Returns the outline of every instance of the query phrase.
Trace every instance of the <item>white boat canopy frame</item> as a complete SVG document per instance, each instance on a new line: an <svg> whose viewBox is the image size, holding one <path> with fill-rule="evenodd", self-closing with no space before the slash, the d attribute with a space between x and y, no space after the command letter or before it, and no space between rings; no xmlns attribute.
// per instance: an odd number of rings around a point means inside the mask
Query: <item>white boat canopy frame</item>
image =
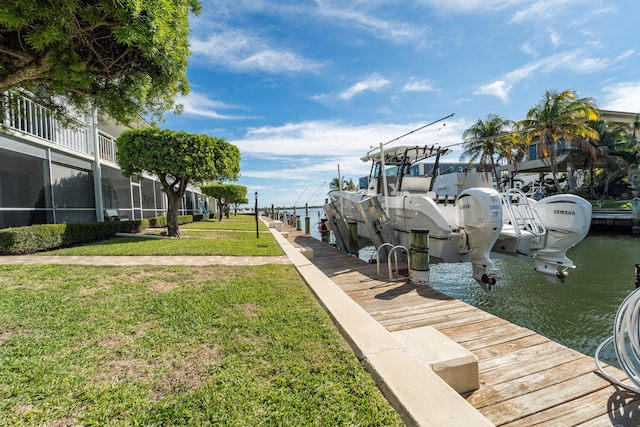
<svg viewBox="0 0 640 427"><path fill-rule="evenodd" d="M382 156L379 151L368 154L360 159L364 162L372 161L375 162L380 162L383 155L385 164L390 165L399 165L403 163L413 164L418 161L426 159L438 155L439 152L441 156L450 154L452 150L448 148L442 148L438 146L433 145L429 146L398 146L390 148L384 150Z"/></svg>

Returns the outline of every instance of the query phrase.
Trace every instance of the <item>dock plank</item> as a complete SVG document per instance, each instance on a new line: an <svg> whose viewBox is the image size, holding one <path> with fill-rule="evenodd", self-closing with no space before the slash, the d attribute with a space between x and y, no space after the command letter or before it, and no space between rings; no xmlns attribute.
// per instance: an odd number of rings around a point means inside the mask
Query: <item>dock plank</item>
<svg viewBox="0 0 640 427"><path fill-rule="evenodd" d="M416 285L405 281L389 281L386 267L381 266L379 275L376 266L343 254L333 248L308 236L292 233L290 238L294 243L314 249L312 262L376 320L391 332L425 326L431 326L474 353L478 359L480 388L463 396L496 426L542 426L601 426L605 425L640 426L640 396L612 385L599 374L591 357L567 348L526 328L521 327L443 294L429 287ZM625 373L614 367L606 366L607 371L620 380L626 378Z"/></svg>

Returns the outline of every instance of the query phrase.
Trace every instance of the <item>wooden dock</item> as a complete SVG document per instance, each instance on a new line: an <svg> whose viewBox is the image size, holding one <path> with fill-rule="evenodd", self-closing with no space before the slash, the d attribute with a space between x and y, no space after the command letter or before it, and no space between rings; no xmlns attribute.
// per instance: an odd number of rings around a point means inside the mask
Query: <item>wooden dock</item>
<svg viewBox="0 0 640 427"><path fill-rule="evenodd" d="M528 329L516 325L424 286L415 285L405 282L389 282L386 269L378 276L376 266L344 253L311 237L290 229L290 240L300 246L313 248L314 252L313 264L349 295L373 317L390 331L395 331L430 325L474 353L478 357L480 388L464 397L496 426L640 426L640 396L613 385L601 376L596 368L594 359L550 340ZM621 380L626 378L625 373L613 367L606 367L608 373Z"/></svg>

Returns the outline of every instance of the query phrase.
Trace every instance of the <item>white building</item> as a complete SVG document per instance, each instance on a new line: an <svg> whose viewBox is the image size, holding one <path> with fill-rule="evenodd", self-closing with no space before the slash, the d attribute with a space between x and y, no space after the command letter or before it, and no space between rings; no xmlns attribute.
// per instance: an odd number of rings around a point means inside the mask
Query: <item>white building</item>
<svg viewBox="0 0 640 427"><path fill-rule="evenodd" d="M155 177L149 176L127 178L123 176L117 163L115 139L125 129L106 120L80 115L72 118L72 125L64 126L49 115L44 108L25 97L15 98L18 107L7 112L1 120L0 141L0 228L38 224L104 221L106 210L115 210L122 219L138 219L166 215L167 201L160 183ZM215 207L195 186L189 186L182 203L180 214L197 214Z"/></svg>

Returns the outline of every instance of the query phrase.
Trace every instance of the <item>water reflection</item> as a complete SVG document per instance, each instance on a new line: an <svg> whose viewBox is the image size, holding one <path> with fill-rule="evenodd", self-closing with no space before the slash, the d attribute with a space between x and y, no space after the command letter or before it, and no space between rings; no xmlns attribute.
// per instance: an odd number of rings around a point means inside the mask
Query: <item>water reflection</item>
<svg viewBox="0 0 640 427"><path fill-rule="evenodd" d="M612 334L615 315L619 306L629 293L634 290L634 265L640 262L640 238L622 235L589 235L582 243L570 250L567 255L578 268L569 270L569 276L565 283L552 283L533 270L532 259L496 255L495 263L502 276L493 293L486 293L471 277L471 263L449 264L433 264L431 270L432 287L448 295L516 324L533 330L540 334L580 352L592 356L600 343ZM312 223L311 234L319 239L316 220L317 214L314 209L309 215ZM616 363L612 348L603 351L603 360L608 363Z"/></svg>

